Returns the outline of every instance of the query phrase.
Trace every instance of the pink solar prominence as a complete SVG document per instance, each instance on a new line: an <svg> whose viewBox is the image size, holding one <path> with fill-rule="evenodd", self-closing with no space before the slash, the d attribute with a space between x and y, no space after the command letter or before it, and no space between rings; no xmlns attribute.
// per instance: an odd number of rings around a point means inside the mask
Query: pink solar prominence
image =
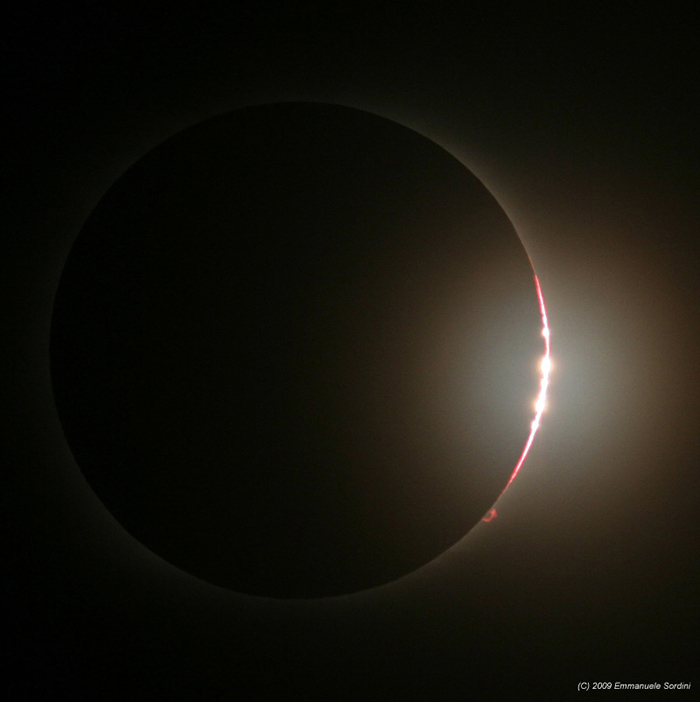
<svg viewBox="0 0 700 702"><path fill-rule="evenodd" d="M541 369L542 373L539 393L535 405L535 416L532 422L529 435L523 450L508 481L501 494L507 490L519 472L529 452L540 425L541 418L546 405L546 398L551 367L550 342L550 332L544 299L538 277L535 274L534 278L542 319L542 335L544 339L545 352L541 362ZM496 510L492 508L482 521L488 522L497 516Z"/></svg>

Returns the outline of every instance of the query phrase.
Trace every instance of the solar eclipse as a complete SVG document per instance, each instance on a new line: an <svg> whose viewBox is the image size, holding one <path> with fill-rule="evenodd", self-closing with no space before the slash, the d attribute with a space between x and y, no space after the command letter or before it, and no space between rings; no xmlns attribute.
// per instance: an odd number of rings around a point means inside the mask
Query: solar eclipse
<svg viewBox="0 0 700 702"><path fill-rule="evenodd" d="M245 593L283 598L318 597L356 592L394 580L429 562L464 536L482 517L522 466L544 407L548 370L543 366L535 421L528 419L538 380L531 367L541 353L543 320L548 364L549 341L543 297L524 248L506 214L481 182L443 148L405 126L355 108L317 103L280 103L248 107L190 127L152 149L111 187L83 227L68 258L55 301L51 344L52 378L56 404L69 446L91 487L126 530L167 561L207 581Z"/></svg>

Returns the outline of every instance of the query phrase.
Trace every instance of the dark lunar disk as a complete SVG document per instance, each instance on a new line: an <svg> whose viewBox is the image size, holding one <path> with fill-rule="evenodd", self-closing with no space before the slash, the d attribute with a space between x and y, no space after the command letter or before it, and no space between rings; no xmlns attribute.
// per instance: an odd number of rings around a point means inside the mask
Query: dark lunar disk
<svg viewBox="0 0 700 702"><path fill-rule="evenodd" d="M381 117L342 106L287 103L246 108L191 127L153 149L118 180L95 209L72 247L56 296L51 343L52 376L57 408L71 449L90 486L128 532L169 562L211 583L247 593L284 598L326 596L353 592L391 581L430 561L466 534L488 510L506 482L527 437L538 386L537 362L542 352L538 306L528 258L508 218L483 185L455 158L421 135Z"/></svg>

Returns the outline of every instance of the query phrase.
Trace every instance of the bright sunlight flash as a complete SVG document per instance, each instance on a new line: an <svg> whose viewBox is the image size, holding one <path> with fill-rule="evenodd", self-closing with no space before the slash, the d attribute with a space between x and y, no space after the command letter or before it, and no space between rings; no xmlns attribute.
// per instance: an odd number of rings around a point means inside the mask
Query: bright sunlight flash
<svg viewBox="0 0 700 702"><path fill-rule="evenodd" d="M543 325L542 334L544 341L544 354L540 366L542 373L539 392L535 405L535 416L531 424L530 433L524 448L507 484L501 493L502 495L513 481L520 470L528 454L540 425L540 421L546 405L546 398L551 368L550 339L550 333L545 304L539 281L536 275L534 277Z"/></svg>

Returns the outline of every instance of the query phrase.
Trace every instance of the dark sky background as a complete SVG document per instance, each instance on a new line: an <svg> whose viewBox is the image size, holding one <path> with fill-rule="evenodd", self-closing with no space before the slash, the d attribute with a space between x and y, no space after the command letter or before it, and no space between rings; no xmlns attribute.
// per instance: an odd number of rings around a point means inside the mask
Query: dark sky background
<svg viewBox="0 0 700 702"><path fill-rule="evenodd" d="M470 699L570 698L580 682L692 682L698 681L699 494L698 247L697 26L668 3L647 11L632 2L579 10L541 5L406 9L302 3L235 3L158 13L122 4L108 11L84 2L48 11L28 3L10 5L2 22L3 215L2 232L3 425L4 609L10 699ZM553 375L543 426L520 476L498 504L499 517L476 528L430 565L383 587L340 598L293 600L259 598L216 588L171 566L126 534L89 489L66 443L53 401L49 363L52 305L69 250L87 218L116 179L156 145L193 124L243 106L282 101L317 101L341 104L382 115L427 136L467 165L501 204L524 243L543 286L552 327Z"/></svg>

